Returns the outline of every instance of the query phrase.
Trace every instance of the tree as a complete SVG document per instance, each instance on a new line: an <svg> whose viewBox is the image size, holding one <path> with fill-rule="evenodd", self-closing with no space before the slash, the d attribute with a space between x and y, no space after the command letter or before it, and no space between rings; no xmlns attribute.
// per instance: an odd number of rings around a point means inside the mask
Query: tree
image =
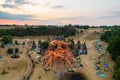
<svg viewBox="0 0 120 80"><path fill-rule="evenodd" d="M40 48L47 49L49 45L50 44L46 41L44 42L42 42L40 46Z"/></svg>
<svg viewBox="0 0 120 80"><path fill-rule="evenodd" d="M116 70L115 69L115 73L114 76L115 80L120 80L120 67Z"/></svg>
<svg viewBox="0 0 120 80"><path fill-rule="evenodd" d="M23 42L23 45L25 45L25 42Z"/></svg>
<svg viewBox="0 0 120 80"><path fill-rule="evenodd" d="M70 45L70 49L73 50L74 50L74 45L75 43L73 39L69 39Z"/></svg>
<svg viewBox="0 0 120 80"><path fill-rule="evenodd" d="M111 33L112 32L108 31L104 33L103 33L101 37L99 38L103 41L108 42L111 37Z"/></svg>
<svg viewBox="0 0 120 80"><path fill-rule="evenodd" d="M5 48L5 46L2 42L1 47L1 48Z"/></svg>
<svg viewBox="0 0 120 80"><path fill-rule="evenodd" d="M78 39L77 44L77 48L80 49L81 45L80 41Z"/></svg>
<svg viewBox="0 0 120 80"><path fill-rule="evenodd" d="M83 30L80 30L80 33L83 33Z"/></svg>
<svg viewBox="0 0 120 80"><path fill-rule="evenodd" d="M9 48L7 51L8 54L12 54L13 52L13 48Z"/></svg>
<svg viewBox="0 0 120 80"><path fill-rule="evenodd" d="M1 42L5 43L3 44L9 44L7 43L11 44L13 39L12 40L12 36L8 35L7 36L3 36L1 40Z"/></svg>
<svg viewBox="0 0 120 80"><path fill-rule="evenodd" d="M64 37L69 37L69 35L68 34L64 34Z"/></svg>
<svg viewBox="0 0 120 80"><path fill-rule="evenodd" d="M34 40L32 43L32 49L35 49L36 48L36 44Z"/></svg>
<svg viewBox="0 0 120 80"><path fill-rule="evenodd" d="M19 49L17 48L15 48L15 53L19 53Z"/></svg>
<svg viewBox="0 0 120 80"><path fill-rule="evenodd" d="M116 63L119 68L120 65L120 56L118 56L116 60Z"/></svg>
<svg viewBox="0 0 120 80"><path fill-rule="evenodd" d="M84 28L82 29L89 29L89 25L84 25L80 27Z"/></svg>
<svg viewBox="0 0 120 80"><path fill-rule="evenodd" d="M120 55L120 37L118 36L116 36L109 41L108 52L112 54L112 58L115 59L116 59L117 56Z"/></svg>
<svg viewBox="0 0 120 80"><path fill-rule="evenodd" d="M34 28L33 27L21 28L20 27L9 29L0 29L0 36L6 35L10 34L8 35L16 36L21 36L19 37L27 36L34 36L49 35L55 35L53 36L57 35L70 36L75 35L75 34L77 30L71 25L68 26L70 27L63 27L49 26L41 26Z"/></svg>
<svg viewBox="0 0 120 80"><path fill-rule="evenodd" d="M15 44L18 45L19 44L17 40L15 40Z"/></svg>
<svg viewBox="0 0 120 80"><path fill-rule="evenodd" d="M41 44L41 40L39 39L38 41L38 45L40 45Z"/></svg>
<svg viewBox="0 0 120 80"><path fill-rule="evenodd" d="M70 39L69 38L69 42L74 45L75 43L73 39L74 38Z"/></svg>

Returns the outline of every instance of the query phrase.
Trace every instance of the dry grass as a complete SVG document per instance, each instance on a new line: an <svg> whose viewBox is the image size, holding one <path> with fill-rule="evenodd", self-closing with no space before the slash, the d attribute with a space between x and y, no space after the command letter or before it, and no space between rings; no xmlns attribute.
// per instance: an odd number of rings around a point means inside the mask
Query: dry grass
<svg viewBox="0 0 120 80"><path fill-rule="evenodd" d="M86 41L98 40L99 39L101 34L99 33L98 33L93 32L89 34L82 39Z"/></svg>

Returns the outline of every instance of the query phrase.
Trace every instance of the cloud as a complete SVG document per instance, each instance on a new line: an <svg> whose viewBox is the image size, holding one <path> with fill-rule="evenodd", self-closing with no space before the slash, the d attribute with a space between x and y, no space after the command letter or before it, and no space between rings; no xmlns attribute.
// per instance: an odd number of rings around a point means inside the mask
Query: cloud
<svg viewBox="0 0 120 80"><path fill-rule="evenodd" d="M28 4L30 3L26 0L5 0L5 2L13 3L12 2L12 1L16 4L22 5L23 4Z"/></svg>
<svg viewBox="0 0 120 80"><path fill-rule="evenodd" d="M20 6L25 4L29 4L31 3L26 1L28 0L5 0L5 3L4 3L0 5L4 8L8 8L6 7L11 8L17 8L17 6ZM32 2L31 4L33 4Z"/></svg>
<svg viewBox="0 0 120 80"><path fill-rule="evenodd" d="M7 24L9 24L14 25L12 24L21 25L27 24L31 25L35 24L39 24L39 22L38 21L28 20L24 21L18 20L12 20L0 19L0 24L4 24L2 25Z"/></svg>
<svg viewBox="0 0 120 80"><path fill-rule="evenodd" d="M62 5L53 5L49 2L47 2L42 6L47 7L49 7L53 9L59 9L65 7Z"/></svg>
<svg viewBox="0 0 120 80"><path fill-rule="evenodd" d="M5 0L5 2L12 2L12 0Z"/></svg>
<svg viewBox="0 0 120 80"><path fill-rule="evenodd" d="M120 11L116 11L108 13L111 15L111 18L116 18L120 17Z"/></svg>
<svg viewBox="0 0 120 80"><path fill-rule="evenodd" d="M78 20L87 21L91 19L84 16L75 16L71 17L59 18L61 20Z"/></svg>
<svg viewBox="0 0 120 80"><path fill-rule="evenodd" d="M14 3L17 4L28 4L30 3L25 0L14 0Z"/></svg>
<svg viewBox="0 0 120 80"><path fill-rule="evenodd" d="M12 14L5 12L0 12L0 19L15 20L32 20L32 16L30 15L18 15Z"/></svg>
<svg viewBox="0 0 120 80"><path fill-rule="evenodd" d="M50 2L46 2L43 6L45 7L50 5L51 3Z"/></svg>
<svg viewBox="0 0 120 80"><path fill-rule="evenodd" d="M109 10L108 10L104 16L100 16L99 18L104 18L108 19L113 18L120 18L120 6L117 7Z"/></svg>
<svg viewBox="0 0 120 80"><path fill-rule="evenodd" d="M120 18L120 11L116 11L118 12L111 12L104 16L99 17L101 18Z"/></svg>
<svg viewBox="0 0 120 80"><path fill-rule="evenodd" d="M16 8L17 6L17 5L5 4L0 5L4 8L8 7L11 8Z"/></svg>
<svg viewBox="0 0 120 80"><path fill-rule="evenodd" d="M53 9L59 9L65 7L62 5L55 5L57 6L52 6Z"/></svg>

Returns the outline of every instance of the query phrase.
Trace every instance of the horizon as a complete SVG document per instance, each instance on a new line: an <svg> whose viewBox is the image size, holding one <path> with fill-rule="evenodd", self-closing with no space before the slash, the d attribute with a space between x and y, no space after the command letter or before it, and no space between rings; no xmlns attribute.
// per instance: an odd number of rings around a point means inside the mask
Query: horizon
<svg viewBox="0 0 120 80"><path fill-rule="evenodd" d="M120 25L120 0L75 0L77 1L69 0L70 1L64 0L35 0L37 1L29 0L0 0L0 25L11 25L15 24L16 25L26 25L24 24L31 25L63 25L70 24L75 25L75 24L79 25L83 24L84 25L93 25L97 26L104 25Z"/></svg>
<svg viewBox="0 0 120 80"><path fill-rule="evenodd" d="M85 26L94 27L98 27L102 26L109 27L120 26L120 25L93 25L81 24L56 24L58 25L54 24L49 24L51 25L47 24L49 25L43 24L45 25L41 24L0 24L0 26L55 26L59 27L72 25L71 26L79 25L77 26Z"/></svg>

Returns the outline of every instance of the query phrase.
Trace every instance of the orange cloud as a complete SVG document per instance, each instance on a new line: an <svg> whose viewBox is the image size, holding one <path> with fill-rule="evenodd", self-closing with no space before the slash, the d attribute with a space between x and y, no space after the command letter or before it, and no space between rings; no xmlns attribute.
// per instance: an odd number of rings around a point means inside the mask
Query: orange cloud
<svg viewBox="0 0 120 80"><path fill-rule="evenodd" d="M0 24L11 24L24 25L25 24L32 25L35 24L33 25L38 24L40 23L37 21L33 21L29 20L25 21L16 20L12 20L0 19Z"/></svg>

